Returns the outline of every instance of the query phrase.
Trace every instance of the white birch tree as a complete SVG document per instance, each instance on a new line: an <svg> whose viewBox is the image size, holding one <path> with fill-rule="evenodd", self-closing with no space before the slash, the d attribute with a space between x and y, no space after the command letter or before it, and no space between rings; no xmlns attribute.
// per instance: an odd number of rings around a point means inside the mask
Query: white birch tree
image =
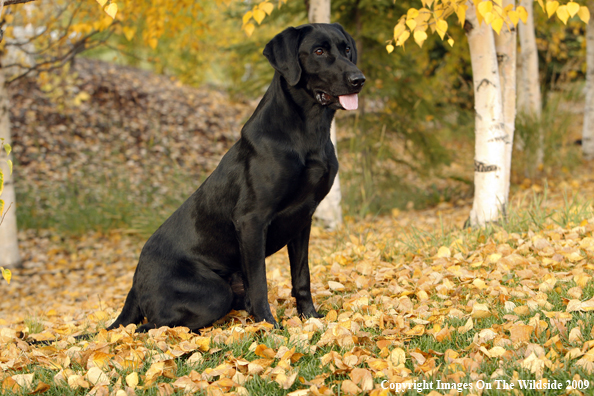
<svg viewBox="0 0 594 396"><path fill-rule="evenodd" d="M542 113L542 101L539 77L539 70L538 53L536 43L535 32L533 0L520 0L520 4L525 8L528 14L526 22L520 22L518 26L520 41L520 46L519 63L522 69L518 74L520 77L518 80L518 89L521 93L518 102L518 107L519 111L529 118L535 125L539 125L539 121ZM538 133L536 141L536 166L543 165L544 155L544 134L539 126L537 133ZM523 141L517 146L523 149Z"/></svg>
<svg viewBox="0 0 594 396"><path fill-rule="evenodd" d="M505 176L509 171L506 149L510 144L506 131L503 114L502 94L493 29L485 23L479 24L476 12L476 8L472 2L468 2L468 8L466 12L465 30L469 45L473 76L475 108L475 146L474 177L475 193L469 221L472 226L479 226L498 219L501 213L505 211L507 187L505 182L510 178Z"/></svg>
<svg viewBox="0 0 594 396"><path fill-rule="evenodd" d="M341 194L339 174L337 173L335 180L330 191L318 207L314 215L327 228L333 230L340 226L342 223ZM331 7L331 0L311 0L308 12L308 18L310 23L330 23ZM337 155L337 142L335 120L333 120L331 126L330 135Z"/></svg>
<svg viewBox="0 0 594 396"><path fill-rule="evenodd" d="M5 203L4 212L2 215L2 222L0 225L0 266L11 268L19 266L21 262L21 257L18 247L17 230L16 207L16 198L13 180L13 176L7 164L7 160L11 160L10 156L7 156L5 150L0 150L0 165L4 178L4 187L2 193L1 198ZM11 144L10 134L9 103L8 93L5 84L4 70L0 68L0 136L4 144Z"/></svg>
<svg viewBox="0 0 594 396"><path fill-rule="evenodd" d="M504 126L506 136L505 157L505 170L504 174L505 180L505 203L509 198L509 194L511 167L515 127L516 109L516 80L517 36L515 27L511 26L509 29L503 28L498 35L494 35L498 64L502 95L502 99ZM515 0L503 0L503 7L511 6L515 8Z"/></svg>
<svg viewBox="0 0 594 396"><path fill-rule="evenodd" d="M586 57L587 67L585 91L586 94L585 105L582 138L582 144L583 158L587 160L594 160L594 22L591 21L587 26L586 37L587 55ZM594 1L590 0L589 5L590 13L594 15Z"/></svg>

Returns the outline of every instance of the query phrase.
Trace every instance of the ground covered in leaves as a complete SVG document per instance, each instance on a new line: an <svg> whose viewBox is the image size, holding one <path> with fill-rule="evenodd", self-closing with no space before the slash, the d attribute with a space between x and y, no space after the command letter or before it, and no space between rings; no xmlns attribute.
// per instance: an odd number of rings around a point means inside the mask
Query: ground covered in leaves
<svg viewBox="0 0 594 396"><path fill-rule="evenodd" d="M460 228L470 208L445 205L435 210L422 212L394 212L392 216L347 223L343 229L333 234L314 227L311 250L312 288L314 300L325 318L304 320L297 317L290 289L289 266L285 251L268 259L269 300L283 330L252 322L245 312L233 312L214 326L194 335L184 328L163 328L135 336L133 326L108 333L101 329L116 317L128 289L143 240L117 232L60 238L48 232L27 233L21 249L28 254L24 270L14 270L11 285L2 284L0 351L1 382L4 394L25 393L118 395L137 394L180 394L202 391L206 394L387 394L385 387L424 386L423 394L459 394L438 386L465 386L468 394L500 394L480 387L513 386L511 394L531 394L519 386L562 386L562 390L547 390L545 394L591 394L594 383L586 384L594 371L594 282L594 214L589 203L567 197L594 194L594 178L591 173L547 187L547 201L539 201L540 185L527 186L516 193L509 223L479 232ZM77 341L73 336L98 331L90 340ZM31 343L50 340L48 345Z"/></svg>
<svg viewBox="0 0 594 396"><path fill-rule="evenodd" d="M594 165L585 163L576 173L560 172L558 179L516 186L506 222L478 230L461 228L470 212L469 202L444 203L428 211L392 211L391 216L347 220L343 228L333 233L314 226L311 239L310 260L313 299L324 319L299 319L291 293L289 264L285 250L267 259L269 303L283 329L273 329L265 323L254 323L244 311L234 311L211 327L194 334L183 328L163 328L136 335L134 325L107 333L104 328L117 316L132 282L133 272L145 238L127 229L63 234L51 230L21 232L20 239L25 268L14 270L11 283L0 282L0 392L4 395L163 395L196 393L210 395L303 395L360 394L383 395L399 391L430 395L566 394L587 395L594 393L594 282L594 209L590 200L594 195ZM121 96L112 92L133 83L130 95L151 91L153 75L136 82L127 78L116 80L126 71L103 69L95 74L80 73L82 79L99 79L85 89L95 99L82 101L89 111L76 115L80 120L61 119L65 111L56 111L55 133L35 135L17 131L15 150L23 184L37 192L72 178L80 179L76 172L109 163L108 177L129 177L130 186L154 181L142 173L157 162L160 171L185 166L181 161L194 161L192 166L208 170L229 143L206 145L209 131L229 137L237 125L216 126L208 114L224 111L225 96L213 92L203 97L189 88L185 98L170 94L182 102L195 95L197 102L186 106L206 106L201 116L176 119L168 111L160 92L134 99L151 112L132 121L122 115L110 115L119 134L113 136L97 127L110 114L98 116L92 100L116 101ZM158 125L170 125L155 148L148 155L133 139L146 139L142 124L150 128L151 117L158 117ZM203 156L172 158L165 148L172 144L203 152ZM60 140L60 133L76 125L88 125L77 130L81 141ZM33 128L35 116L23 108L12 117L24 117L20 128ZM65 167L52 147L56 147L72 165ZM230 109L240 124L244 108ZM155 189L167 181L156 176ZM37 174L36 168L48 167L47 174ZM88 339L75 339L75 335L94 334ZM194 134L182 135L193 124ZM172 191L157 191L159 197Z"/></svg>

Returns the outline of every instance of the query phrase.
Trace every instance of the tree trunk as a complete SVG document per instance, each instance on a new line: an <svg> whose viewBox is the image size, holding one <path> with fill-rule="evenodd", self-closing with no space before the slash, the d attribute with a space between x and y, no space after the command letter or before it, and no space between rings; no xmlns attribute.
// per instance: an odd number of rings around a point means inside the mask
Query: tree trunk
<svg viewBox="0 0 594 396"><path fill-rule="evenodd" d="M330 0L311 0L309 3L308 18L310 23L330 23L331 5Z"/></svg>
<svg viewBox="0 0 594 396"><path fill-rule="evenodd" d="M498 63L498 67L501 86L504 126L506 136L505 147L505 167L504 171L505 183L505 203L509 198L510 177L513 146L515 128L516 106L516 55L517 51L516 38L516 29L512 26L510 30L504 26L499 35L494 35ZM503 0L502 8L511 5L515 8L515 0Z"/></svg>
<svg viewBox="0 0 594 396"><path fill-rule="evenodd" d="M325 227L334 230L342 223L341 199L341 195L339 174L337 174L333 184L331 190L318 207L315 213L315 217L322 222ZM309 23L330 23L330 0L311 0L309 11ZM337 142L335 122L333 119L331 126L331 139L336 151Z"/></svg>
<svg viewBox="0 0 594 396"><path fill-rule="evenodd" d="M0 155L0 163L4 176L4 189L1 198L5 201L4 214L4 219L0 227L0 266L5 267L18 267L21 263L21 259L18 247L16 213L16 201L13 178L6 163L7 157L5 152L2 148ZM4 138L4 143L11 144L10 134L9 103L8 93L5 83L4 69L0 68L0 138Z"/></svg>
<svg viewBox="0 0 594 396"><path fill-rule="evenodd" d="M538 55L535 37L535 28L533 14L533 0L520 0L520 5L524 7L528 13L528 17L526 25L520 21L518 25L519 29L520 43L521 50L520 54L521 60L520 62L523 69L520 75L519 85L518 89L522 92L521 96L524 100L518 103L518 108L520 112L528 116L537 126L540 119L542 110L542 103L539 78L539 72ZM542 165L544 157L544 137L542 129L539 126L537 140L536 161L537 165Z"/></svg>
<svg viewBox="0 0 594 396"><path fill-rule="evenodd" d="M585 88L586 94L582 141L583 157L587 160L594 160L594 21L590 20L590 22L587 26L586 38L587 46L587 67L586 84ZM590 8L591 15L594 15L594 1L590 1L589 10Z"/></svg>
<svg viewBox="0 0 594 396"><path fill-rule="evenodd" d="M505 213L507 189L505 183L506 156L507 136L504 125L502 101L502 94L498 69L497 58L492 28L485 23L479 25L474 4L468 0L469 9L466 14L465 29L468 40L472 67L475 102L475 141L474 182L475 188L473 206L469 218L471 226L482 226L497 219L501 213Z"/></svg>

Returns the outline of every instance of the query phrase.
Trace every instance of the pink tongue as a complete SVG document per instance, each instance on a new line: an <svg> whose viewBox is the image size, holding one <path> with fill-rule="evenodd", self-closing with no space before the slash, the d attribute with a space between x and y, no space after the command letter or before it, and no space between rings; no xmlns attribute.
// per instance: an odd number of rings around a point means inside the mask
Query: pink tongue
<svg viewBox="0 0 594 396"><path fill-rule="evenodd" d="M343 108L347 110L356 110L358 107L358 95L356 94L352 94L348 95L340 95L339 97L339 101Z"/></svg>

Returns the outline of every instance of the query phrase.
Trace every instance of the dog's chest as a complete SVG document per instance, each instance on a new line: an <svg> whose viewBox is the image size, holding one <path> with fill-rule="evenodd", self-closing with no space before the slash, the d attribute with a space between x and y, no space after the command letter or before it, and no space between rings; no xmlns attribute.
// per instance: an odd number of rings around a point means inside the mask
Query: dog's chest
<svg viewBox="0 0 594 396"><path fill-rule="evenodd" d="M330 150L311 154L305 157L298 168L299 174L293 190L290 194L294 205L303 204L314 207L309 209L313 211L317 205L328 193L332 185L338 169L338 163L332 147Z"/></svg>

